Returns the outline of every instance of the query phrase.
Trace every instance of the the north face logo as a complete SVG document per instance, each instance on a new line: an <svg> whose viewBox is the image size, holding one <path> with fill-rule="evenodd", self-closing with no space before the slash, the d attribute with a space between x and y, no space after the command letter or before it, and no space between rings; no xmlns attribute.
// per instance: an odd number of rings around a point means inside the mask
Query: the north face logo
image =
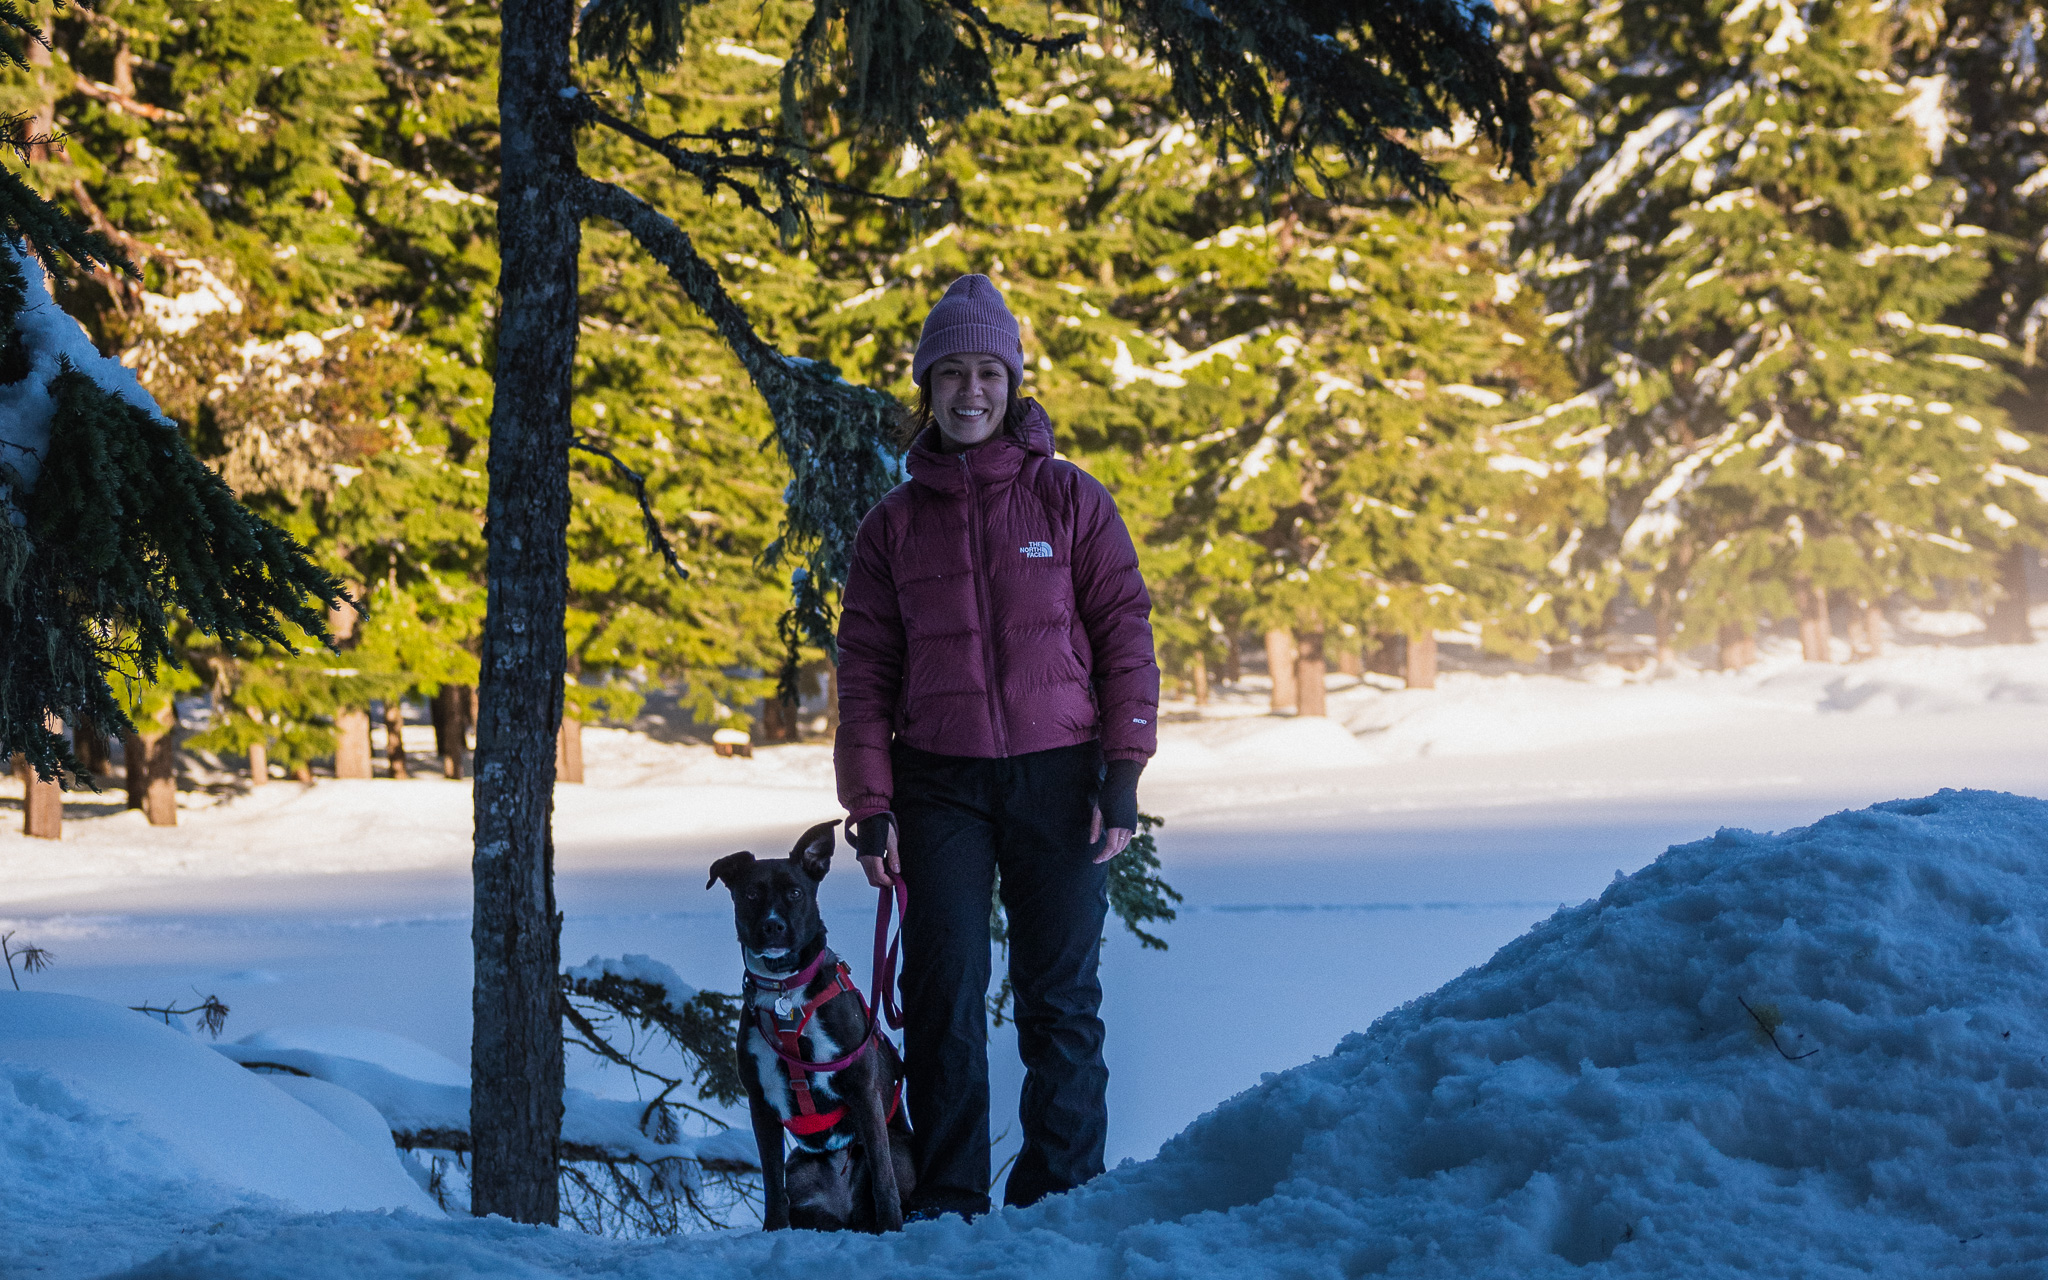
<svg viewBox="0 0 2048 1280"><path fill-rule="evenodd" d="M1052 558L1054 553L1050 543L1043 541L1034 541L1024 545L1019 549L1026 558Z"/></svg>

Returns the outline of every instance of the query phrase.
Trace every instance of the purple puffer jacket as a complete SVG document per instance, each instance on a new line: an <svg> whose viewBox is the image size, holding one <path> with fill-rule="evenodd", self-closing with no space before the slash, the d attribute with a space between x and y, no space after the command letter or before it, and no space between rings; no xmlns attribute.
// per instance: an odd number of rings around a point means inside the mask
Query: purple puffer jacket
<svg viewBox="0 0 2048 1280"><path fill-rule="evenodd" d="M1159 679L1149 623L1150 604L1130 536L1106 488L1073 464L1053 458L1052 426L1040 406L1027 400L1028 416L1017 436L1006 432L963 454L941 454L929 429L907 456L911 480L888 493L859 527L838 636L840 723L834 749L839 798L854 823L892 807L893 777L889 749L893 737L924 751L962 757L1009 757L1100 739L1105 759L1148 759L1155 749Z"/></svg>

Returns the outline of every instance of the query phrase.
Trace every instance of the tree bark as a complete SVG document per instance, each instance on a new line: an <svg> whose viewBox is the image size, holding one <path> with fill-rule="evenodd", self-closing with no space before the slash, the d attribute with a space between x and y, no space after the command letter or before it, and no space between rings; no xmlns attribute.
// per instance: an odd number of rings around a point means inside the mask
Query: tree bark
<svg viewBox="0 0 2048 1280"><path fill-rule="evenodd" d="M25 756L17 753L13 758L13 772L24 782L24 835L36 838L61 839L62 817L62 788L56 781L44 781L29 764ZM46 723L51 732L62 733L62 723L53 717L46 717Z"/></svg>
<svg viewBox="0 0 2048 1280"><path fill-rule="evenodd" d="M1292 630L1275 628L1265 632L1264 641L1268 667L1271 677L1270 710L1277 712L1297 708L1298 694L1294 677L1295 652Z"/></svg>
<svg viewBox="0 0 2048 1280"><path fill-rule="evenodd" d="M1988 621L1987 640L1999 644L2032 644L2035 638L2029 620L2030 602L2027 572L2036 553L2033 548L2015 545L2001 554L1999 565L1999 596Z"/></svg>
<svg viewBox="0 0 2048 1280"><path fill-rule="evenodd" d="M1192 658L1190 668L1190 682L1192 699L1196 707L1204 707L1209 703L1210 693L1206 655L1198 652Z"/></svg>
<svg viewBox="0 0 2048 1280"><path fill-rule="evenodd" d="M266 743L258 742L250 745L247 751L247 759L250 787L267 785L269 764Z"/></svg>
<svg viewBox="0 0 2048 1280"><path fill-rule="evenodd" d="M564 714L557 737L556 772L556 782L561 783L583 784L584 780L582 740L581 735L582 723L579 719Z"/></svg>
<svg viewBox="0 0 2048 1280"><path fill-rule="evenodd" d="M1365 669L1362 648L1364 640L1363 635L1346 638L1339 646L1337 652L1337 670L1339 674L1355 678L1363 676Z"/></svg>
<svg viewBox="0 0 2048 1280"><path fill-rule="evenodd" d="M1405 642L1404 675L1406 686L1412 689L1434 689L1437 675L1437 645L1433 630L1425 628L1407 637Z"/></svg>
<svg viewBox="0 0 2048 1280"><path fill-rule="evenodd" d="M111 773L110 754L106 735L95 731L81 729L74 739L74 751L86 773L94 777L104 777Z"/></svg>
<svg viewBox="0 0 2048 1280"><path fill-rule="evenodd" d="M432 701L431 706L436 739L436 750L444 778L459 780L467 771L467 736L471 724L469 686L443 685Z"/></svg>
<svg viewBox="0 0 2048 1280"><path fill-rule="evenodd" d="M148 745L139 734L130 733L123 736L123 750L126 796L126 808L138 810L144 808L147 785Z"/></svg>
<svg viewBox="0 0 2048 1280"><path fill-rule="evenodd" d="M1224 635L1225 652L1222 678L1224 685L1234 687L1241 683L1242 675L1242 649L1238 634L1233 630Z"/></svg>
<svg viewBox="0 0 2048 1280"><path fill-rule="evenodd" d="M124 741L128 807L142 810L149 824L155 826L177 826L176 791L176 726L174 709L166 705L153 720L145 719L138 722L137 728L154 730L127 736Z"/></svg>
<svg viewBox="0 0 2048 1280"><path fill-rule="evenodd" d="M369 713L365 708L344 708L335 714L336 744L334 762L334 776L338 779L368 779L373 777L373 756Z"/></svg>
<svg viewBox="0 0 2048 1280"><path fill-rule="evenodd" d="M394 696L384 699L384 727L389 774L392 779L405 779L409 777L409 772L403 738L404 718L404 703L402 697Z"/></svg>
<svg viewBox="0 0 2048 1280"><path fill-rule="evenodd" d="M1299 632L1295 672L1298 712L1302 716L1323 717L1327 715L1326 689L1325 633L1320 630Z"/></svg>
<svg viewBox="0 0 2048 1280"><path fill-rule="evenodd" d="M568 92L574 92L569 57L576 7L570 0L506 0L501 9L499 248L502 265L489 462L487 597L478 702L473 879L472 1212L550 1225L558 1220L563 1061L559 989L559 925L552 882L552 814L555 744L563 704L570 413L578 318L578 174Z"/></svg>
<svg viewBox="0 0 2048 1280"><path fill-rule="evenodd" d="M1799 631L1804 661L1831 662L1831 629L1826 588L1812 584L1810 580L1797 583L1796 597L1800 615Z"/></svg>
<svg viewBox="0 0 2048 1280"><path fill-rule="evenodd" d="M1753 625L1745 623L1727 623L1720 628L1717 637L1718 650L1717 661L1718 669L1725 672L1739 671L1754 663L1757 658L1756 640Z"/></svg>
<svg viewBox="0 0 2048 1280"><path fill-rule="evenodd" d="M825 732L828 739L836 740L836 735L840 724L839 687L836 665L827 663L825 669L825 696L826 700L825 713Z"/></svg>
<svg viewBox="0 0 2048 1280"><path fill-rule="evenodd" d="M1677 662L1676 643L1677 601L1671 591L1660 589L1656 594L1653 608L1655 635L1655 662L1660 672L1668 672L1675 669Z"/></svg>

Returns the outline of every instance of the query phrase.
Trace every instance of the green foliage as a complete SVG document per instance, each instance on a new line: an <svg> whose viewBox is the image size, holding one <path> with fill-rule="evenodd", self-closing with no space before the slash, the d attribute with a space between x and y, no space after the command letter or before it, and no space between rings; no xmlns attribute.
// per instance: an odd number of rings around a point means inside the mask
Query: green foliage
<svg viewBox="0 0 2048 1280"><path fill-rule="evenodd" d="M1165 818L1139 813L1138 828L1125 852L1110 862L1108 894L1111 911L1146 949L1167 950L1166 942L1143 927L1154 922L1170 923L1178 917L1174 906L1185 899L1162 878L1154 829L1165 826Z"/></svg>

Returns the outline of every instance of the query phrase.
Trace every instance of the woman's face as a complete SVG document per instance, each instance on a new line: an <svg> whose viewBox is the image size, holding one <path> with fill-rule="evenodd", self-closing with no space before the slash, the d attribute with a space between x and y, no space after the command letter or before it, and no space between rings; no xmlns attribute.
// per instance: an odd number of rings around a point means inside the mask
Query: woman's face
<svg viewBox="0 0 2048 1280"><path fill-rule="evenodd" d="M933 363L927 375L934 418L941 434L943 451L955 452L977 446L992 437L1002 426L1009 398L1009 373L1004 361L991 354L973 353L946 356Z"/></svg>

